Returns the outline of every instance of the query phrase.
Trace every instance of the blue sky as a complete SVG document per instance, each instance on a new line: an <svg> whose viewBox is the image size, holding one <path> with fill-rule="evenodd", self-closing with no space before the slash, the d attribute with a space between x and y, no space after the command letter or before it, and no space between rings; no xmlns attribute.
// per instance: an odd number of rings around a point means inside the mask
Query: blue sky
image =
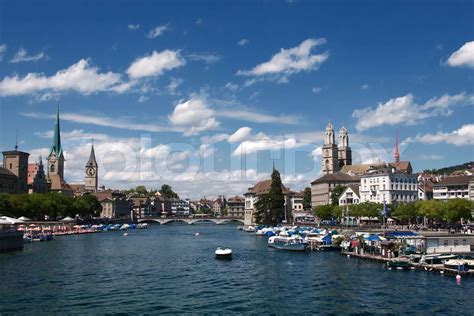
<svg viewBox="0 0 474 316"><path fill-rule="evenodd" d="M180 193L191 197L241 193L258 179L267 177L274 159L288 186L295 189L303 188L320 174L319 149L326 124L330 121L338 131L343 125L348 129L355 162L391 161L395 130L399 132L403 160L410 160L415 170L445 166L473 160L474 128L474 1L394 1L381 3L374 1L297 1L166 1L70 1L2 1L0 5L0 143L3 150L13 148L18 128L20 149L31 152L33 161L41 154L47 155L58 96L60 100L63 138L67 161L65 178L72 183L82 181L91 138L95 139L102 183L110 187L126 187L142 183L152 188L170 182Z"/></svg>

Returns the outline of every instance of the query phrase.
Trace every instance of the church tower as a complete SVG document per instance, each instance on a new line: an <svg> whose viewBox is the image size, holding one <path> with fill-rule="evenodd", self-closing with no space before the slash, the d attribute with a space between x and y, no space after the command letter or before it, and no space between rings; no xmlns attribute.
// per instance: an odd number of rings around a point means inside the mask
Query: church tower
<svg viewBox="0 0 474 316"><path fill-rule="evenodd" d="M351 165L352 163L352 154L351 149L349 145L349 138L347 130L345 127L342 127L339 132L338 156L338 162L339 168L341 168L346 165Z"/></svg>
<svg viewBox="0 0 474 316"><path fill-rule="evenodd" d="M57 176L61 179L64 179L64 163L65 159L63 153L61 145L60 132L59 109L59 104L57 110L56 121L55 125L53 142L50 153L47 159L48 161L48 177L51 181L51 178Z"/></svg>
<svg viewBox="0 0 474 316"><path fill-rule="evenodd" d="M85 184L84 188L86 192L87 191L96 192L98 188L98 165L96 161L94 147L93 143L92 145L89 159L85 167Z"/></svg>
<svg viewBox="0 0 474 316"><path fill-rule="evenodd" d="M332 174L339 170L338 161L338 149L335 143L335 136L333 127L331 123L329 123L326 128L325 135L325 143L322 149L322 171L323 175Z"/></svg>
<svg viewBox="0 0 474 316"><path fill-rule="evenodd" d="M395 163L399 163L400 157L398 145L398 134L396 129L395 131L395 142L394 157L394 161Z"/></svg>

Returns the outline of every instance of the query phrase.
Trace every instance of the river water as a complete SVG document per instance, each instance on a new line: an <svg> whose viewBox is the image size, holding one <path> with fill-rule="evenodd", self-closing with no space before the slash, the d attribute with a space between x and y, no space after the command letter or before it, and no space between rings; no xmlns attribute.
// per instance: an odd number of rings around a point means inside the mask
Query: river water
<svg viewBox="0 0 474 316"><path fill-rule="evenodd" d="M381 264L342 256L336 252L289 253L268 248L265 238L237 230L235 225L205 225L170 224L162 226L156 225L146 230L131 230L126 238L121 231L95 234L57 237L55 241L25 245L24 251L0 255L0 314L58 314L137 313L262 314L360 314L457 314L474 315L474 278L464 277L458 285L453 277L422 271L389 271ZM220 245L230 246L234 252L233 261L221 261L214 259L214 249Z"/></svg>

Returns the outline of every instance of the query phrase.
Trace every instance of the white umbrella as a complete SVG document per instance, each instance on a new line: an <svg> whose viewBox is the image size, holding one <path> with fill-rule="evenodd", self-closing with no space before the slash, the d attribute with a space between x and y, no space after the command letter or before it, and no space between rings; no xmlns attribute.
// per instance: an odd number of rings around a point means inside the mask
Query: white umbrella
<svg viewBox="0 0 474 316"><path fill-rule="evenodd" d="M66 217L61 220L63 222L74 222L76 221L72 218L70 217Z"/></svg>
<svg viewBox="0 0 474 316"><path fill-rule="evenodd" d="M24 216L22 216L17 219L19 220L26 221L30 221L32 220Z"/></svg>
<svg viewBox="0 0 474 316"><path fill-rule="evenodd" d="M24 223L24 221L10 217L4 216L0 217L0 219L1 219L9 223L9 224L13 224L13 225L15 224Z"/></svg>
<svg viewBox="0 0 474 316"><path fill-rule="evenodd" d="M1 218L0 219L0 225L10 225L11 223L10 222L5 220Z"/></svg>

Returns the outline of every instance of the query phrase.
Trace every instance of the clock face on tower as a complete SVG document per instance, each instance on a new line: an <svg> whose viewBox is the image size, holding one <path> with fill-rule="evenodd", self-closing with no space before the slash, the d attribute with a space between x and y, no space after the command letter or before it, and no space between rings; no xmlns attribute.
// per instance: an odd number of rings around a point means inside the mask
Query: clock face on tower
<svg viewBox="0 0 474 316"><path fill-rule="evenodd" d="M95 170L92 168L87 168L86 173L88 176L92 176L91 177L95 175Z"/></svg>

